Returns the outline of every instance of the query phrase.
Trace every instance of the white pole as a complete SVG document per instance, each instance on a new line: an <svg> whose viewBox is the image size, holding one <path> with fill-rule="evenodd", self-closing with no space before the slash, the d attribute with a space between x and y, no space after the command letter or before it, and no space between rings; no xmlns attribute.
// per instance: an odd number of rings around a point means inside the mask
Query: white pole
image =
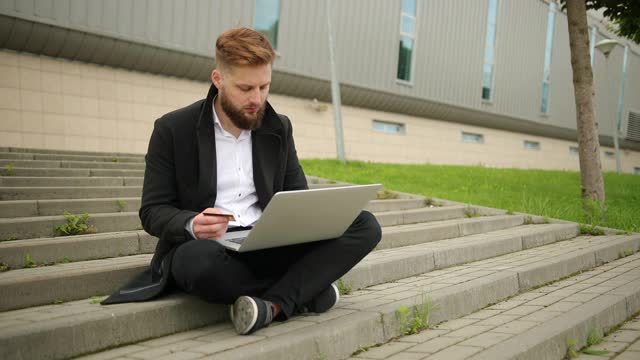
<svg viewBox="0 0 640 360"><path fill-rule="evenodd" d="M598 42L594 47L598 49L605 55L605 64L606 80L610 95L607 97L613 97L614 93L613 89L611 87L612 85L609 72L609 56L610 54L618 43L616 40L606 39ZM618 138L619 134L620 121L614 115L612 123L614 145L616 165L616 170L619 175L622 171L621 168L621 164ZM610 116L614 109L612 108L608 112ZM621 88L624 89L624 80L623 78ZM606 102L611 104L611 99ZM619 113L617 117L621 116Z"/></svg>
<svg viewBox="0 0 640 360"><path fill-rule="evenodd" d="M327 17L328 29L329 51L330 68L331 78L332 102L334 113L336 140L337 159L342 163L346 162L345 156L342 124L341 111L341 100L340 89L335 66L334 55L334 50L333 35L331 19L332 11L331 0L327 0Z"/></svg>
<svg viewBox="0 0 640 360"><path fill-rule="evenodd" d="M618 127L617 116L613 116L612 119L613 136L614 144L614 154L616 162L616 170L617 174L621 174L621 165L619 148L618 135ZM607 82L609 89L610 95L607 97L611 98L614 96L614 92L612 88L612 84L609 75L609 59L609 52L605 56L605 67ZM614 111L613 105L609 111L610 116ZM608 103L613 103L609 99Z"/></svg>

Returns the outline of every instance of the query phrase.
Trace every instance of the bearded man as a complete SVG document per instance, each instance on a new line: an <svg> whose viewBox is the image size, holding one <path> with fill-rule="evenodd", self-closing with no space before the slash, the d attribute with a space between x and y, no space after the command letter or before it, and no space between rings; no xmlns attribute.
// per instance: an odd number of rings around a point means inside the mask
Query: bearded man
<svg viewBox="0 0 640 360"><path fill-rule="evenodd" d="M229 230L254 225L274 194L280 191L308 189L306 178L298 160L293 138L291 122L286 116L277 114L267 101L275 53L265 35L247 28L237 28L222 33L216 41L216 66L211 75L212 84L206 98L186 107L167 114L156 121L147 152L140 218L145 230L159 239L150 268L102 303L107 304L149 300L174 287L212 303L231 304L231 318L238 334L248 334L267 326L275 319L284 320L304 312L323 313L338 303L339 294L334 282L348 271L373 249L381 238L380 226L373 215L365 211L361 212L342 236L329 240L241 253L228 250L216 241ZM234 221L225 216L206 216L205 213L233 214Z"/></svg>

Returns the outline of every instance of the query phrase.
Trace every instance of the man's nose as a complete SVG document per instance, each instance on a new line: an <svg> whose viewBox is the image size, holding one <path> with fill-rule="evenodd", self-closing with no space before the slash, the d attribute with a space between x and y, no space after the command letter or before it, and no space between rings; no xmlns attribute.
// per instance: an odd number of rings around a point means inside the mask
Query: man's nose
<svg viewBox="0 0 640 360"><path fill-rule="evenodd" d="M261 99L261 92L259 88L254 88L250 93L249 98L252 103L260 103Z"/></svg>

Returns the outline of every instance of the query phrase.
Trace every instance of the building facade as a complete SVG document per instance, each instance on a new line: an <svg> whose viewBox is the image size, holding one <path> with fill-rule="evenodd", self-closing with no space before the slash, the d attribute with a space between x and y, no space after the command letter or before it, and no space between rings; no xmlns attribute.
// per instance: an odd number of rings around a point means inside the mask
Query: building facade
<svg viewBox="0 0 640 360"><path fill-rule="evenodd" d="M235 26L250 26L266 33L278 51L270 99L277 110L292 117L299 155L303 158L336 158L335 131L331 103L327 16L333 24L337 72L341 87L346 159L404 163L483 164L488 166L578 170L576 122L566 14L554 3L541 0L350 0L342 1L290 0L92 0L12 0L0 2L0 143L4 146L145 153L154 120L163 114L204 97L210 82L215 40L220 32ZM619 127L623 172L640 173L640 46L613 36L595 12L589 15L596 116L600 128L603 170L615 170L612 135L615 127ZM607 58L593 47L597 41L611 37L621 41Z"/></svg>

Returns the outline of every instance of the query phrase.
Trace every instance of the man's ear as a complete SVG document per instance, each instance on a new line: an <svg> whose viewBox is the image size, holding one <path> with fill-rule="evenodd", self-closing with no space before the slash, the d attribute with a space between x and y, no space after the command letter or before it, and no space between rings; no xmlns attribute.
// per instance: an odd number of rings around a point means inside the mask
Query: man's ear
<svg viewBox="0 0 640 360"><path fill-rule="evenodd" d="M221 84L222 76L219 70L217 68L213 70L211 74L211 79L214 85L219 89Z"/></svg>

